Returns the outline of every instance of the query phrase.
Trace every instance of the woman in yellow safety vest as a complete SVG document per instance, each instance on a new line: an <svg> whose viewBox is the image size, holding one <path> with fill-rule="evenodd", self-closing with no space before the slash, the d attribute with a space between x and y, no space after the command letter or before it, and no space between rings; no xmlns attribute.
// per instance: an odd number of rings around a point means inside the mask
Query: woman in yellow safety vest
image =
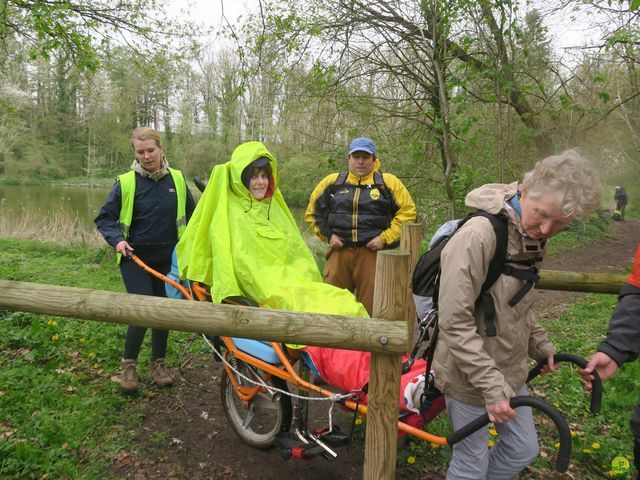
<svg viewBox="0 0 640 480"><path fill-rule="evenodd" d="M164 283L143 270L129 258L129 252L133 251L148 265L158 271L165 273L170 270L172 253L195 207L195 203L181 172L168 166L158 132L147 127L139 127L133 131L132 142L135 158L130 171L118 177L104 205L94 221L98 229L108 243L115 248L122 276L127 293L165 297ZM111 378L118 383L123 392L137 391L139 380L136 363L147 328L130 325L127 331L121 373ZM165 365L168 330L153 329L150 374L156 384L162 386L170 385L174 382Z"/></svg>

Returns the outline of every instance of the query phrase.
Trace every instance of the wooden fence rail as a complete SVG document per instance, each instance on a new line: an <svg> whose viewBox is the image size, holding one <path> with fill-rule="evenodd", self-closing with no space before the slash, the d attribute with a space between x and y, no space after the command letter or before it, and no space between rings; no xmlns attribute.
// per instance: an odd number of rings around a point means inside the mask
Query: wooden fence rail
<svg viewBox="0 0 640 480"><path fill-rule="evenodd" d="M228 336L367 351L374 351L398 355L406 351L407 329L405 322L391 322L379 319L352 318L344 316L273 310L189 301L70 287L5 280L0 279L0 308L81 319L224 336Z"/></svg>
<svg viewBox="0 0 640 480"><path fill-rule="evenodd" d="M549 270L540 271L541 281L536 286L537 289L542 289L585 292L615 294L619 293L626 280L626 275L618 274L588 273L573 272Z"/></svg>

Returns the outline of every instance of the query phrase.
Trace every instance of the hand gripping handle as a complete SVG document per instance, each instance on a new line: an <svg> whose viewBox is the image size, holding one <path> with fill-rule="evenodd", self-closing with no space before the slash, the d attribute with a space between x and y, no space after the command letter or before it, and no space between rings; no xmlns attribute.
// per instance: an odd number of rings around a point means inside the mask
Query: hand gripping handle
<svg viewBox="0 0 640 480"><path fill-rule="evenodd" d="M524 406L529 406L545 413L555 424L559 434L560 444L556 460L556 470L563 473L567 471L570 459L572 446L572 441L569 427L566 421L560 412L544 400L535 397L527 396L517 396L510 399L510 405L513 409ZM488 414L485 414L446 437L448 444L453 445L470 435L489 423L489 419Z"/></svg>
<svg viewBox="0 0 640 480"><path fill-rule="evenodd" d="M593 371L594 379L592 383L593 387L592 386L590 409L591 413L596 414L600 413L603 392L601 380L596 370ZM577 355L566 353L559 353L554 355L554 363L569 362L574 364L581 368L585 368L587 365L587 361L582 357ZM529 371L528 377L526 382L528 383L539 374L541 370L547 363L547 358L539 361L537 365Z"/></svg>

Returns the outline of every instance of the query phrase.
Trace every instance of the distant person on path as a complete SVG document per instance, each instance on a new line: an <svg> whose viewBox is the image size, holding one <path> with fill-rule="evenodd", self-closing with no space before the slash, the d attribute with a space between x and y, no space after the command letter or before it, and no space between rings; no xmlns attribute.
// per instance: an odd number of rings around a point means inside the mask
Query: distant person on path
<svg viewBox="0 0 640 480"><path fill-rule="evenodd" d="M133 131L132 142L135 158L129 172L119 176L94 222L108 244L115 248L123 280L128 293L165 297L164 282L147 273L129 258L129 251L133 252L148 265L159 272L165 273L170 271L172 253L195 207L195 203L181 172L170 167L164 155L159 133L152 128L140 127ZM139 383L136 363L146 331L145 327L129 326L126 334L121 373L111 379L119 383L122 392L133 392L137 390ZM152 329L150 374L154 382L161 387L171 385L173 380L165 365L168 335L168 330Z"/></svg>
<svg viewBox="0 0 640 480"><path fill-rule="evenodd" d="M503 217L507 220L508 238L506 264L523 276L505 270L487 292L491 297L479 297L497 246L495 231L489 218L477 216L466 221L451 238L441 253L441 275L438 301L440 331L434 359L435 385L445 396L447 413L454 431L487 412L499 435L494 448L488 449L489 432L486 426L455 445L446 478L450 480L513 479L538 456L539 448L531 408L525 407L513 410L509 403L512 396L527 395L528 356L538 360L547 359L546 373L556 370L553 360L555 349L543 327L535 319L531 297L527 295L536 280L524 274L536 275L549 238L566 228L574 219L583 217L598 208L601 189L592 165L572 149L538 162L520 184L488 184L471 191L466 198L467 207Z"/></svg>
<svg viewBox="0 0 640 480"><path fill-rule="evenodd" d="M616 186L614 190L614 199L616 203L616 212L620 216L619 220L623 220L626 206L628 202L628 198L627 194L625 190L622 186Z"/></svg>
<svg viewBox="0 0 640 480"><path fill-rule="evenodd" d="M640 246L639 244L634 261L632 271L621 291L619 297L619 301L611 317L606 339L598 346L598 352L591 356L585 369L579 369L579 373L584 377L587 389L591 391L594 370L598 372L601 380L605 381L614 376L618 368L629 362L636 360L640 354ZM638 403L631 417L631 428L634 438L634 462L637 473L636 479L640 480L640 403Z"/></svg>
<svg viewBox="0 0 640 480"><path fill-rule="evenodd" d="M329 244L323 278L326 283L354 292L370 314L372 314L377 250L397 247L399 242L402 224L416 221L416 207L407 189L395 175L381 172L374 142L368 138L360 137L351 142L348 153L348 172L330 174L323 179L312 192L304 218L316 235Z"/></svg>

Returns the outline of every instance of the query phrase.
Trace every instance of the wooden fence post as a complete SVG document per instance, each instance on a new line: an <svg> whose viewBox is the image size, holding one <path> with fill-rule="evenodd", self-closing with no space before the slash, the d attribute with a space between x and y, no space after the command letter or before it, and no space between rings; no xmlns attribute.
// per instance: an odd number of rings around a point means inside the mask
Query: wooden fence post
<svg viewBox="0 0 640 480"><path fill-rule="evenodd" d="M423 234L423 225L418 223L406 223L402 225L402 230L400 244L400 250L409 253L409 263L407 297L407 307L405 313L405 317L408 327L408 338L407 353L411 353L416 340L415 336L416 326L416 317L415 304L413 300L411 289L411 278L416 264L420 255L420 244Z"/></svg>
<svg viewBox="0 0 640 480"><path fill-rule="evenodd" d="M363 478L367 480L393 480L395 476L397 445L398 398L400 389L401 356L385 354L373 353L371 357L365 447L365 458ZM388 250L378 252L376 270L373 312L375 318L383 318L393 321L404 321L407 295L408 282L409 256L407 252Z"/></svg>

